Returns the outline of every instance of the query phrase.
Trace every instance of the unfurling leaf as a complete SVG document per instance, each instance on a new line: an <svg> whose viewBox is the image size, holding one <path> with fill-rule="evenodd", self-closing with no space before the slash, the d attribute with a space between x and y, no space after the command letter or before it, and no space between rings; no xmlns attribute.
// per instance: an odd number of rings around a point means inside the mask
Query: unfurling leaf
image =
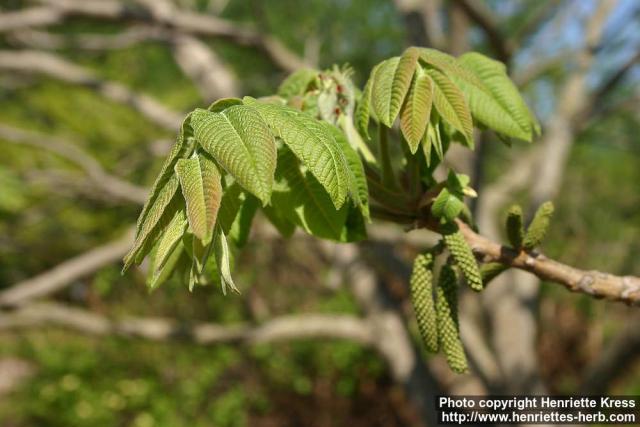
<svg viewBox="0 0 640 427"><path fill-rule="evenodd" d="M255 109L244 105L234 105L219 113L214 113L197 108L192 114L191 122L197 142L214 158L216 162L237 180L240 185L260 199L264 205L268 204L272 188L276 162L276 153L275 140L266 123Z"/></svg>
<svg viewBox="0 0 640 427"><path fill-rule="evenodd" d="M440 347L443 349L449 365L452 370L457 373L464 373L468 369L466 357L459 333L458 306L457 302L458 290L458 286L456 276L454 271L447 263L441 269L436 292L436 312Z"/></svg>
<svg viewBox="0 0 640 427"><path fill-rule="evenodd" d="M438 335L436 315L433 296L433 255L430 253L424 253L417 256L414 261L410 282L411 298L420 333L427 350L434 353L438 351Z"/></svg>
<svg viewBox="0 0 640 427"><path fill-rule="evenodd" d="M460 196L452 192L447 188L443 188L432 204L431 211L435 217L444 219L448 222L452 221L459 215L463 208L464 204Z"/></svg>
<svg viewBox="0 0 640 427"><path fill-rule="evenodd" d="M230 253L227 241L225 235L219 227L216 227L216 231L214 234L214 253L217 267L220 277L223 294L226 295L227 286L231 288L234 292L240 293L233 280L231 275L230 258Z"/></svg>
<svg viewBox="0 0 640 427"><path fill-rule="evenodd" d="M537 210L531 223L528 228L524 238L522 246L528 250L532 249L540 245L548 230L551 218L553 215L554 207L552 202L549 201L542 204Z"/></svg>

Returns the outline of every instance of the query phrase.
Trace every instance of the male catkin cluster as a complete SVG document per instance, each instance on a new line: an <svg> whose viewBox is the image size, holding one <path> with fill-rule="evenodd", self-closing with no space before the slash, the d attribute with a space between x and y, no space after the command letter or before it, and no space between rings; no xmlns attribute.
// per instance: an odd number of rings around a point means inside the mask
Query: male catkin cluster
<svg viewBox="0 0 640 427"><path fill-rule="evenodd" d="M433 276L432 272L433 264L433 255L430 253L424 253L417 256L414 260L413 269L410 281L411 293L411 298L420 333L426 348L431 352L438 352L438 336L436 316L433 297Z"/></svg>
<svg viewBox="0 0 640 427"><path fill-rule="evenodd" d="M457 301L457 279L454 271L447 263L441 270L438 285L436 289L436 306L439 343L445 354L450 368L455 372L462 373L467 371L467 362L463 347L460 339L459 332Z"/></svg>
<svg viewBox="0 0 640 427"><path fill-rule="evenodd" d="M470 247L459 230L456 230L443 235L444 241L447 247L453 256L455 261L462 271L470 287L476 291L481 291L483 287L482 280L478 265Z"/></svg>
<svg viewBox="0 0 640 427"><path fill-rule="evenodd" d="M514 205L509 208L507 214L506 223L506 227L507 237L509 241L513 248L519 250L522 246L524 237L523 218L522 208L518 205Z"/></svg>
<svg viewBox="0 0 640 427"><path fill-rule="evenodd" d="M550 221L554 211L554 206L549 200L541 205L536 212L523 240L523 247L526 249L532 249L540 245L548 230Z"/></svg>

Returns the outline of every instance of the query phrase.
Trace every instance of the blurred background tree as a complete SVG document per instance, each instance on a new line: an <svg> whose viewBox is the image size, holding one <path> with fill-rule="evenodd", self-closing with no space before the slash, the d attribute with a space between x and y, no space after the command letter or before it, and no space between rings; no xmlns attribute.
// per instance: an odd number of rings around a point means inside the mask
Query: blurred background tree
<svg viewBox="0 0 640 427"><path fill-rule="evenodd" d="M349 62L362 84L371 66L411 45L430 46L456 54L476 49L504 62L543 124L543 136L532 145L503 146L492 134L479 134L475 153L453 152L448 160L469 173L482 197L471 205L483 231L497 238L503 208L516 199L532 209L545 199L554 199L558 213L544 251L566 263L621 274L640 275L640 190L639 96L640 6L635 0L564 1L446 0L259 1L217 0L1 0L0 15L0 308L0 419L6 426L138 426L433 425L432 396L444 393L640 393L638 309L567 293L556 286L541 286L535 277L515 271L497 279L482 296L462 295L461 328L472 366L471 374L454 376L440 357L423 355L411 317L407 289L408 263L432 238L425 230L406 234L379 224L370 228L371 242L358 245L331 245L300 235L282 241L259 219L249 244L236 263L243 296L223 296L213 287L198 288L190 295L177 279L149 295L142 270L121 278L119 261L131 242L130 230L184 113L224 96L271 94L287 74L302 66L323 67Z"/></svg>

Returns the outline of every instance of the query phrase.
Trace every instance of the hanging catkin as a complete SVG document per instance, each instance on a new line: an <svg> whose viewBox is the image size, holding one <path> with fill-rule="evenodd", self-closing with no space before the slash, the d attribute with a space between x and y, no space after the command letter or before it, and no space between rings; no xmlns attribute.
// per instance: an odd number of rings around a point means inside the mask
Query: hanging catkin
<svg viewBox="0 0 640 427"><path fill-rule="evenodd" d="M433 297L433 275L432 271L433 265L433 255L430 253L424 253L417 256L414 261L412 274L410 280L411 298L420 333L426 348L431 352L438 352L438 337L436 315Z"/></svg>
<svg viewBox="0 0 640 427"><path fill-rule="evenodd" d="M447 247L451 253L456 263L461 269L468 284L474 291L481 291L483 287L482 280L478 265L469 245L460 231L457 228L443 235L444 241Z"/></svg>
<svg viewBox="0 0 640 427"><path fill-rule="evenodd" d="M447 264L442 267L436 291L436 302L438 333L440 346L443 350L450 368L455 372L462 373L467 371L467 362L463 347L460 339L459 332L457 301L457 279L452 267Z"/></svg>

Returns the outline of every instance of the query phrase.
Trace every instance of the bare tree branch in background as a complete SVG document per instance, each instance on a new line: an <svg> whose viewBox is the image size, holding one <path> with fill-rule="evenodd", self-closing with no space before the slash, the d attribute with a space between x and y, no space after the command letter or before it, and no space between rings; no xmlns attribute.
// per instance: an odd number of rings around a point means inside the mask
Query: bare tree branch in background
<svg viewBox="0 0 640 427"><path fill-rule="evenodd" d="M54 54L40 51L24 50L20 51L0 50L0 69L30 73L39 73L66 82L91 88L112 101L131 106L151 121L169 130L174 131L179 127L182 120L182 115L172 111L150 96L134 92L120 83L101 79L91 71L70 62Z"/></svg>
<svg viewBox="0 0 640 427"><path fill-rule="evenodd" d="M104 267L120 261L130 247L134 230L131 229L121 237L104 245L95 248L61 263L55 267L31 278L15 284L7 289L0 291L0 307L6 307L22 305L30 301L50 294L59 291L74 281L91 274Z"/></svg>
<svg viewBox="0 0 640 427"><path fill-rule="evenodd" d="M493 12L489 10L485 3L476 1L466 0L460 0L455 3L466 12L470 19L478 25L485 33L489 42L499 59L506 64L509 63L515 48L513 42L504 36L499 29L499 25L494 16Z"/></svg>
<svg viewBox="0 0 640 427"><path fill-rule="evenodd" d="M83 309L73 308L55 303L36 303L10 311L0 312L0 330L39 326L59 326L76 330L83 333L100 336L115 335L139 338L155 341L186 340L202 345L212 345L226 343L238 343L253 344L297 339L320 338L330 338L345 339L369 346L374 346L376 339L370 319L360 319L354 316L309 314L285 316L271 319L257 326L242 324L229 326L207 323L184 324L174 320L157 318L126 318L115 320Z"/></svg>
<svg viewBox="0 0 640 427"><path fill-rule="evenodd" d="M62 24L67 17L82 16L121 22L144 22L150 24L157 24L179 32L230 40L240 45L253 46L265 52L277 66L287 71L293 71L304 66L304 59L290 50L274 37L268 34L262 34L248 27L210 15L201 14L176 8L156 7L153 2L139 2L144 8L138 8L113 0L40 0L40 2L49 5L0 14L0 32L14 31L24 28L30 28Z"/></svg>
<svg viewBox="0 0 640 427"><path fill-rule="evenodd" d="M428 425L436 425L437 419L434 403L437 395L442 393L439 384L423 362L420 354L414 346L406 327L407 323L389 296L385 294L379 279L370 267L363 261L359 247L353 244L345 245L338 245L322 242L321 248L334 259L338 269L342 270L345 277L345 282L350 284L354 296L363 310L366 317L372 319L376 347L389 363L392 378L398 383L404 386L408 396L415 404L422 414L424 419Z"/></svg>
<svg viewBox="0 0 640 427"><path fill-rule="evenodd" d="M215 99L238 96L239 92L239 84L235 76L226 64L223 63L213 51L207 47L205 43L192 36L184 34L176 34L171 39L174 57L176 62L187 76L192 80L199 91L202 98L207 102L211 102Z"/></svg>
<svg viewBox="0 0 640 427"><path fill-rule="evenodd" d="M0 137L15 144L23 144L49 151L69 160L84 171L93 182L93 185L117 198L140 204L146 200L148 190L130 183L127 181L106 172L95 158L81 149L76 145L45 135L16 128L0 123Z"/></svg>
<svg viewBox="0 0 640 427"><path fill-rule="evenodd" d="M139 25L135 25L115 34L83 34L65 35L26 28L9 33L7 37L10 42L17 45L24 46L35 49L48 50L54 50L66 48L72 48L93 51L97 51L121 49L127 48L148 41L167 41L169 32L157 26Z"/></svg>

